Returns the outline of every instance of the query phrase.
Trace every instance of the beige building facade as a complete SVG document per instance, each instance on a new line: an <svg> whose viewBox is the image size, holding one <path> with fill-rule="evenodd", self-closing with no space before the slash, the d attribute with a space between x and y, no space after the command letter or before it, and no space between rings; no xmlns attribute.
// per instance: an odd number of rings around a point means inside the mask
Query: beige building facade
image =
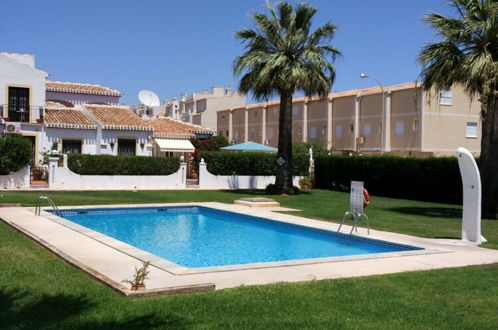
<svg viewBox="0 0 498 330"><path fill-rule="evenodd" d="M292 110L293 119L292 126L294 143L312 141L320 143L329 150L343 152L354 152L366 154L376 154L380 153L400 155L427 156L436 156L453 155L457 147L464 147L475 154L479 154L481 133L480 104L477 100L471 100L460 86L454 86L449 90L424 92L418 83L411 82L384 87L384 94L380 87L376 87L332 93L325 98L309 97L294 98ZM238 143L248 141L252 141L273 146L278 145L278 129L279 101L272 101L221 110L217 112L217 131L219 135L227 136L230 141Z"/></svg>
<svg viewBox="0 0 498 330"><path fill-rule="evenodd" d="M217 110L246 105L245 96L237 92L232 91L230 87L226 88L222 87L212 87L210 92L206 90L202 93L196 93L186 94L179 98L174 97L171 101L165 101L165 115L171 118L216 130L217 124Z"/></svg>

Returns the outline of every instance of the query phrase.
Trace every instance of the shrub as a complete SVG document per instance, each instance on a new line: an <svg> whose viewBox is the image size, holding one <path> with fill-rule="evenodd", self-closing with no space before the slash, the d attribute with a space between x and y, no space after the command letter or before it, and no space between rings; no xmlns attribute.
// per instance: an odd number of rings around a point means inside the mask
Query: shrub
<svg viewBox="0 0 498 330"><path fill-rule="evenodd" d="M216 151L223 147L225 147L229 145L229 141L228 141L227 137L223 136L211 136L208 140L215 151L216 149Z"/></svg>
<svg viewBox="0 0 498 330"><path fill-rule="evenodd" d="M462 202L462 184L457 159L452 157L440 158L407 158L388 156L320 156L315 159L315 184L317 188L349 191L350 181L364 181L366 189L373 195L433 202L458 204Z"/></svg>
<svg viewBox="0 0 498 330"><path fill-rule="evenodd" d="M204 159L207 165L207 169L211 174L218 175L275 175L276 167L276 162L277 156L273 153L247 152L214 152L202 151L199 157ZM293 155L294 175L307 175L309 163L308 160L308 155L304 154Z"/></svg>
<svg viewBox="0 0 498 330"><path fill-rule="evenodd" d="M83 175L168 175L174 173L179 170L180 162L179 157L160 158L158 157L132 156L93 155L83 154L68 154L68 166L75 173Z"/></svg>
<svg viewBox="0 0 498 330"><path fill-rule="evenodd" d="M32 146L30 141L26 139L19 135L9 134L5 134L0 137L0 174L3 175L18 171L23 167L28 165L31 158L31 154Z"/></svg>

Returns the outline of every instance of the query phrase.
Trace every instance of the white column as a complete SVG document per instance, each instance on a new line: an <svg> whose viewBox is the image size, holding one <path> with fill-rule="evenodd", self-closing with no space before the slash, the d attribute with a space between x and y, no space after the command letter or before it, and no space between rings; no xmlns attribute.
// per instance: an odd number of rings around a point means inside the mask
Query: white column
<svg viewBox="0 0 498 330"><path fill-rule="evenodd" d="M391 149L390 150L391 142L390 144L391 130L391 93L392 92L388 91L385 96L385 116L383 119L383 125L384 143L383 150L388 153Z"/></svg>
<svg viewBox="0 0 498 330"><path fill-rule="evenodd" d="M331 150L333 143L332 139L333 135L333 131L332 127L333 123L332 124L333 106L333 99L327 99L327 150Z"/></svg>
<svg viewBox="0 0 498 330"><path fill-rule="evenodd" d="M262 119L262 132L261 143L264 144L265 144L266 136L266 120L267 106L265 105L262 109L261 113Z"/></svg>
<svg viewBox="0 0 498 330"><path fill-rule="evenodd" d="M233 139L233 124L232 119L233 121L232 111L234 110L230 109L228 113L228 132L229 130L228 139L230 143Z"/></svg>
<svg viewBox="0 0 498 330"><path fill-rule="evenodd" d="M308 129L308 101L306 98L303 105L302 124L302 142L307 142Z"/></svg>
<svg viewBox="0 0 498 330"><path fill-rule="evenodd" d="M360 109L361 95L357 94L355 99L354 120L354 150L358 152L360 151L359 149L358 141L360 129L360 119L359 117L360 113Z"/></svg>
<svg viewBox="0 0 498 330"><path fill-rule="evenodd" d="M248 142L248 109L245 109L244 116L244 142Z"/></svg>

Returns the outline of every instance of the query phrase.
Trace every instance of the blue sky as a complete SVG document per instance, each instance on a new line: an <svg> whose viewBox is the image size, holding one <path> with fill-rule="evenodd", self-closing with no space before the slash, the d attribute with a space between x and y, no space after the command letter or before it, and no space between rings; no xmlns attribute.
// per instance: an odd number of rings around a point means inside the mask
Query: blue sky
<svg viewBox="0 0 498 330"><path fill-rule="evenodd" d="M99 84L120 90L124 93L121 103L132 104L138 103L137 94L142 88L155 91L161 99L195 91L201 92L213 86L238 86L237 79L232 73L232 61L243 52L243 47L234 37L234 30L253 26L248 14L255 11L266 12L264 0L184 0L180 1L160 0L90 0L79 1L61 0L36 1L0 0L0 51L35 54L37 67L50 73L49 80L56 80ZM319 9L314 21L317 26L329 21L339 26L335 37L331 43L344 54L335 63L337 74L333 90L339 91L376 85L373 81L359 78L361 71L374 76L386 85L416 80L420 70L415 58L423 44L436 39L433 31L421 20L429 10L445 14L453 13L444 0L314 0L308 2Z"/></svg>

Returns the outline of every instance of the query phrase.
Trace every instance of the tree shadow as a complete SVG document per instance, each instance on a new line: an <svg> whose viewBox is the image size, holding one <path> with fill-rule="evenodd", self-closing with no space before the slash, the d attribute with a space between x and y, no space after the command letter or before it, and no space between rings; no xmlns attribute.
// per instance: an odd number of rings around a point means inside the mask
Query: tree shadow
<svg viewBox="0 0 498 330"><path fill-rule="evenodd" d="M88 321L84 320L78 320L78 316L82 315L91 309L98 306L87 297L60 294L50 295L45 294L35 299L28 291L22 291L18 289L8 289L5 287L0 287L0 329L58 329L62 328L79 329L153 329L160 328L185 329L190 327L188 323L183 319L175 315L164 313L159 316L155 314L151 313L128 318L124 320L92 320ZM74 325L71 319L74 318Z"/></svg>
<svg viewBox="0 0 498 330"><path fill-rule="evenodd" d="M399 213L410 215L415 215L428 217L449 218L447 219L454 218L462 218L462 210L457 208L432 207L392 207L387 210L393 211Z"/></svg>

